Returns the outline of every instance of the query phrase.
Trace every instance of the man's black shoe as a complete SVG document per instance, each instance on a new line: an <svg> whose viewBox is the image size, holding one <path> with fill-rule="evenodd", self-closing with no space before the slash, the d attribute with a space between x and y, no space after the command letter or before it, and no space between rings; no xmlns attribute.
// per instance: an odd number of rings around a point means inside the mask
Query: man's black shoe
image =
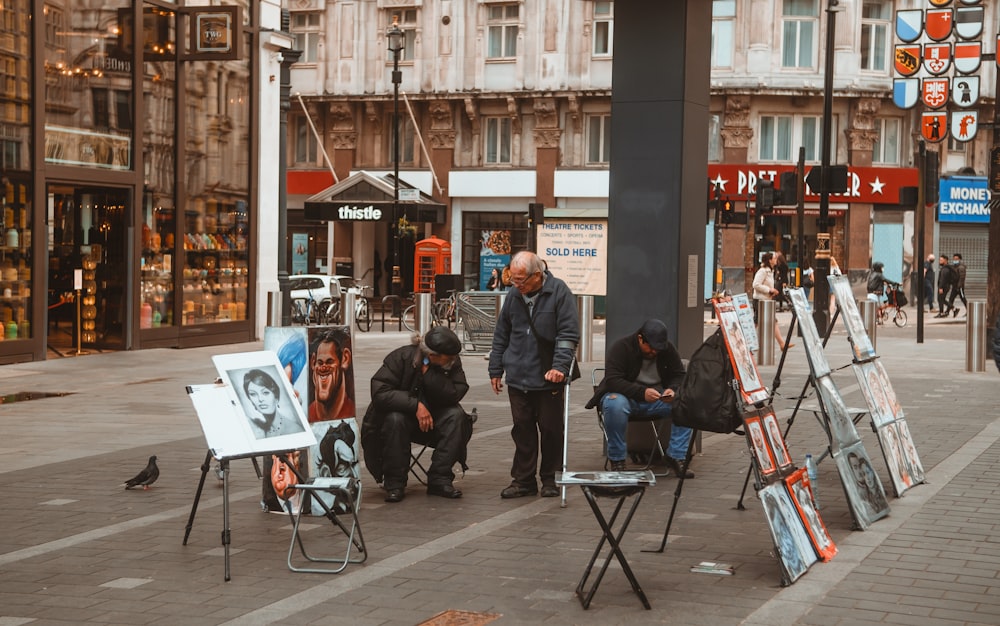
<svg viewBox="0 0 1000 626"><path fill-rule="evenodd" d="M450 499L454 499L462 497L462 492L450 484L432 485L427 486L427 494L438 496Z"/></svg>
<svg viewBox="0 0 1000 626"><path fill-rule="evenodd" d="M501 491L501 498L508 499L537 495L537 489L521 486L516 484L512 484Z"/></svg>
<svg viewBox="0 0 1000 626"><path fill-rule="evenodd" d="M390 503L397 503L403 500L405 496L405 492L403 488L396 488L392 489L388 489L385 497L383 501Z"/></svg>
<svg viewBox="0 0 1000 626"><path fill-rule="evenodd" d="M668 456L665 459L665 463L670 470L679 478L682 474L686 478L690 479L695 477L695 474L689 468L685 475L679 461Z"/></svg>
<svg viewBox="0 0 1000 626"><path fill-rule="evenodd" d="M627 469L626 461L623 459L621 460L610 460L610 471L614 471L617 472L622 471L626 471Z"/></svg>
<svg viewBox="0 0 1000 626"><path fill-rule="evenodd" d="M543 497L557 497L559 494L559 490L557 486L553 483L547 483L542 486L540 495Z"/></svg>
<svg viewBox="0 0 1000 626"><path fill-rule="evenodd" d="M956 306L956 308L953 309L953 317L957 317L959 311Z"/></svg>

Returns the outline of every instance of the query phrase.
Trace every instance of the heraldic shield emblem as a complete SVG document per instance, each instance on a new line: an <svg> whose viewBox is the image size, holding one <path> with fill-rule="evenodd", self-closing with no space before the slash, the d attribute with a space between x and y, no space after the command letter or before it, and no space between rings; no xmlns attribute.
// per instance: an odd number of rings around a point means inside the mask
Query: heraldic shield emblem
<svg viewBox="0 0 1000 626"><path fill-rule="evenodd" d="M928 37L934 41L942 41L950 36L953 28L954 16L952 9L929 9L926 13L926 19L925 30Z"/></svg>
<svg viewBox="0 0 1000 626"><path fill-rule="evenodd" d="M961 7L956 9L955 18L955 30L958 36L964 39L976 39L983 33L983 27L984 11L983 7Z"/></svg>
<svg viewBox="0 0 1000 626"><path fill-rule="evenodd" d="M945 44L928 44L924 46L924 68L931 74L937 76L945 73L949 68L951 64L951 44L943 43Z"/></svg>
<svg viewBox="0 0 1000 626"><path fill-rule="evenodd" d="M922 112L921 129L921 134L927 141L934 142L941 142L946 138L948 133L947 118L947 112L943 111Z"/></svg>
<svg viewBox="0 0 1000 626"><path fill-rule="evenodd" d="M951 113L951 131L952 135L957 141L966 142L973 140L975 138L978 128L978 111L974 110L969 110L965 111L956 111Z"/></svg>
<svg viewBox="0 0 1000 626"><path fill-rule="evenodd" d="M909 109L916 105L919 99L920 91L920 80L916 78L906 78L902 79L894 79L893 84L893 102L898 108L905 109Z"/></svg>
<svg viewBox="0 0 1000 626"><path fill-rule="evenodd" d="M952 100L957 106L965 108L974 106L978 101L980 94L980 76L959 76L953 79L952 96Z"/></svg>
<svg viewBox="0 0 1000 626"><path fill-rule="evenodd" d="M928 108L937 109L942 107L948 102L949 94L949 78L928 78L923 80L922 99L924 103Z"/></svg>
<svg viewBox="0 0 1000 626"><path fill-rule="evenodd" d="M969 74L977 72L981 64L982 58L982 42L978 41L972 42L956 42L954 48L954 63L957 71L964 74Z"/></svg>
<svg viewBox="0 0 1000 626"><path fill-rule="evenodd" d="M906 43L911 43L917 41L921 36L923 29L923 11L919 9L914 10L900 10L896 12L896 36L902 41Z"/></svg>
<svg viewBox="0 0 1000 626"><path fill-rule="evenodd" d="M920 67L920 59L921 49L920 45L896 45L894 55L894 68L897 74L906 77L916 74Z"/></svg>

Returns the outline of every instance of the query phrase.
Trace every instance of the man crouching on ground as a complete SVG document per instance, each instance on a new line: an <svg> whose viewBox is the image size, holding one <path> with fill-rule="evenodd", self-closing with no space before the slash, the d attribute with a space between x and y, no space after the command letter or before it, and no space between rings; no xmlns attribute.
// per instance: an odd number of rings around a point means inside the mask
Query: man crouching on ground
<svg viewBox="0 0 1000 626"><path fill-rule="evenodd" d="M411 441L435 447L427 475L427 494L449 498L461 498L462 492L453 486L455 462L464 462L466 441L463 435L463 422L468 418L459 403L469 389L459 355L462 341L447 327L434 327L421 339L415 336L411 345L400 347L388 354L371 381L371 403L363 419L362 438L366 465L377 481L382 482L386 492L385 501L393 503L403 501L409 468Z"/></svg>

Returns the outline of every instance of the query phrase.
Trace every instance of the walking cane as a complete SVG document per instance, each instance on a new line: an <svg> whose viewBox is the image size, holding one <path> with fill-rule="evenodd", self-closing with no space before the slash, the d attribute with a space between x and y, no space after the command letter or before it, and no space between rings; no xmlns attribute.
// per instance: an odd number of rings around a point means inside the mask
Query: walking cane
<svg viewBox="0 0 1000 626"><path fill-rule="evenodd" d="M569 420L570 388L572 375L576 361L575 353L569 369L570 374L565 377L565 383L563 408L564 408L563 424L564 428L563 449L563 460L562 471L564 475L567 471L568 440L569 432ZM566 508L567 504L567 488L564 484L561 488L561 508Z"/></svg>

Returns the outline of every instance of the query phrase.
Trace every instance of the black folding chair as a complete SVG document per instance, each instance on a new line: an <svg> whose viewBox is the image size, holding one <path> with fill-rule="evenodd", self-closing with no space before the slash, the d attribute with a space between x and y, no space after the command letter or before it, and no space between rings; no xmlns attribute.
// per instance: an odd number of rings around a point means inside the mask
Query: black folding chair
<svg viewBox="0 0 1000 626"><path fill-rule="evenodd" d="M663 461L666 457L666 452L663 447L661 439L661 432L664 419L643 417L635 418L630 418L628 423L648 423L651 429L653 438L653 446L645 460L644 470L651 470L657 460ZM608 440L601 403L598 402L596 407L598 422L604 438L605 469L608 469L607 448ZM603 367L593 368L591 379L593 388L595 393L606 371ZM637 464L642 464L643 460L637 452L628 452L633 462ZM663 477L669 475L669 468L665 468L662 473L653 473L658 477Z"/></svg>

